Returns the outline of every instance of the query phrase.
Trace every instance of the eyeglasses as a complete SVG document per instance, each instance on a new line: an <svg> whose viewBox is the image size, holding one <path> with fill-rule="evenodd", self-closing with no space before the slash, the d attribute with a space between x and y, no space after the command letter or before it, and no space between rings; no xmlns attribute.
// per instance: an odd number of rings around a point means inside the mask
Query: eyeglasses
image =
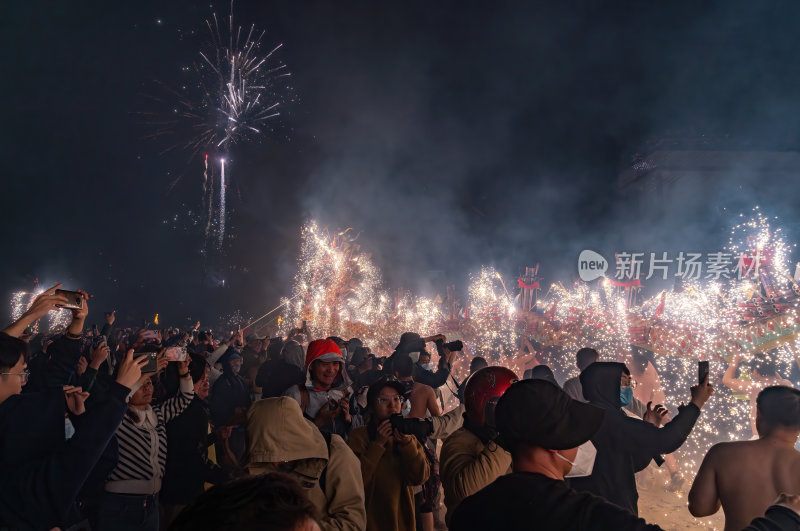
<svg viewBox="0 0 800 531"><path fill-rule="evenodd" d="M403 398L402 397L398 395L394 395L394 396L388 398L384 397L379 397L377 398L377 402L382 405L384 405L390 402L390 401L399 404L403 402Z"/></svg>
<svg viewBox="0 0 800 531"><path fill-rule="evenodd" d="M25 369L21 372L16 372L14 373L10 372L0 373L0 375L13 375L20 376L23 382L23 383L28 381L30 375L30 371L29 369Z"/></svg>

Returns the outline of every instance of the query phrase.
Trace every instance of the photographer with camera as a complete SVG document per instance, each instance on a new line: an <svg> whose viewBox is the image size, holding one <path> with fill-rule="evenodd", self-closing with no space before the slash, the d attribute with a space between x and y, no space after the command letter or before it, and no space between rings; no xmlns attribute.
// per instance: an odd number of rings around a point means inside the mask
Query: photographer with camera
<svg viewBox="0 0 800 531"><path fill-rule="evenodd" d="M459 341L455 341L445 344L446 338L443 334L439 334L423 338L419 334L412 332L406 332L401 335L400 340L393 354L384 362L383 372L392 375L394 359L398 354L408 354L414 363L414 372L413 377L415 381L429 386L435 389L444 385L450 375L455 354L463 348L463 344ZM426 349L426 342L435 342L439 356L438 369L434 373L418 364L420 357L425 356L430 360L430 355Z"/></svg>
<svg viewBox="0 0 800 531"><path fill-rule="evenodd" d="M422 484L428 479L430 471L423 447L414 435L400 431L396 426L403 426L401 414L404 401L405 386L394 378L385 376L369 388L367 399L369 418L367 425L357 428L351 433L348 443L360 461L365 493L365 501L368 531L416 531L413 487ZM391 419L399 419L394 424Z"/></svg>

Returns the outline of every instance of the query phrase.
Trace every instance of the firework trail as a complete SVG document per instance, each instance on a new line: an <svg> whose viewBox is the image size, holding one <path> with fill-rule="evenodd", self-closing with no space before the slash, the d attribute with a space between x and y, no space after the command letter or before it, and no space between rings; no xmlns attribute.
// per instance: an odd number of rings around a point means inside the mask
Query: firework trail
<svg viewBox="0 0 800 531"><path fill-rule="evenodd" d="M221 167L220 186L219 213L218 250L222 250L224 241L227 212L226 205L226 189L225 162L224 158L220 160Z"/></svg>

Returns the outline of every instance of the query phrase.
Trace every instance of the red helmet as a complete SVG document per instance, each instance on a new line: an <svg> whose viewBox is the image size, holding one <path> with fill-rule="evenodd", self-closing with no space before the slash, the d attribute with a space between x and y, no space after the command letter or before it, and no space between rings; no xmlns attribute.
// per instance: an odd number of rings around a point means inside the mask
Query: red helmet
<svg viewBox="0 0 800 531"><path fill-rule="evenodd" d="M465 385L464 396L465 409L470 421L477 426L489 425L494 428L494 409L498 400L511 384L519 380L518 376L508 368L497 366L490 366L477 371L469 377Z"/></svg>

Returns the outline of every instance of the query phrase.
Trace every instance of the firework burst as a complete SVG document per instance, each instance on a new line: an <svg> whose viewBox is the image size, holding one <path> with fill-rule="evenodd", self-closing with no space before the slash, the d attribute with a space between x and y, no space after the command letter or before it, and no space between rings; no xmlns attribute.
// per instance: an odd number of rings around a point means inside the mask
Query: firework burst
<svg viewBox="0 0 800 531"><path fill-rule="evenodd" d="M161 112L139 112L149 131L148 138L175 138L164 150L182 149L188 151L190 162L199 154L204 154L203 190L203 209L192 209L200 213L191 225L204 228L204 257L214 248L219 254L223 251L228 225L227 191L230 185L230 168L226 168L232 146L241 143L258 141L273 130L270 123L280 116L282 106L294 99L294 93L288 82L291 74L277 56L282 44L266 48L264 44L265 31L256 29L254 24L246 28L234 23L232 1L230 14L221 20L215 12L205 23L209 38L199 51L196 60L181 70L194 76L178 90L157 82L163 97L148 97L164 108ZM170 184L171 190L185 174L181 173Z"/></svg>

